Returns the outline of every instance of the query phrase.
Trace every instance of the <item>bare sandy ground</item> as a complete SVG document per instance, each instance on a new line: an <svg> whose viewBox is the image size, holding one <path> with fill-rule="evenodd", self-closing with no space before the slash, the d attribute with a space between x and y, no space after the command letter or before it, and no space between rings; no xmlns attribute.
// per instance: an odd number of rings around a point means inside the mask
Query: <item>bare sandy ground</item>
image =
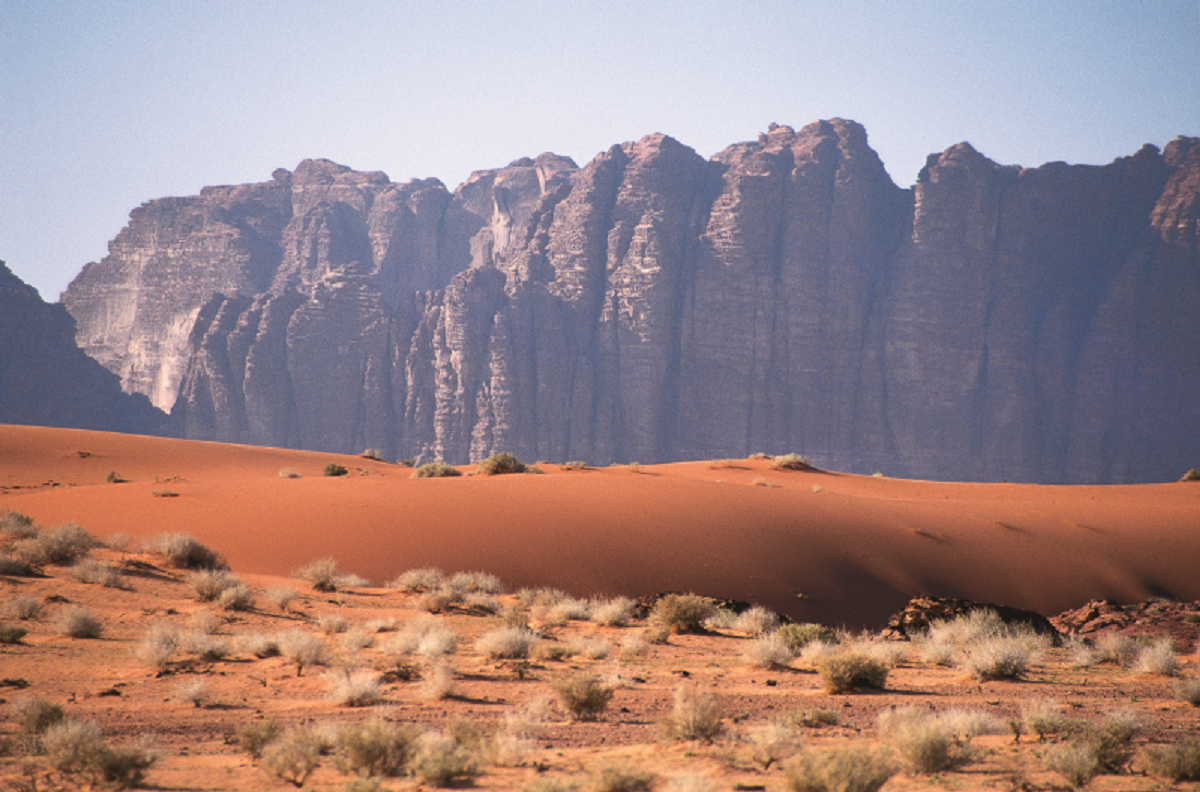
<svg viewBox="0 0 1200 792"><path fill-rule="evenodd" d="M770 469L767 460L740 460L572 470L544 464L547 474L411 480L411 470L358 457L59 429L0 426L0 508L26 512L47 527L72 520L99 537L122 533L134 539L166 532L188 532L226 555L232 567L247 573L282 575L315 558L333 556L342 567L382 584L401 570L430 565L451 571L486 569L515 587L553 585L579 595L641 595L674 590L759 603L799 620L875 628L914 595L953 596L1032 609L1049 616L1100 596L1130 602L1155 597L1200 600L1200 483L1121 486L1058 486L942 483ZM332 460L350 468L348 477L324 477L321 470ZM280 479L281 468L295 469L303 478ZM108 472L115 471L128 483L107 484Z"/></svg>

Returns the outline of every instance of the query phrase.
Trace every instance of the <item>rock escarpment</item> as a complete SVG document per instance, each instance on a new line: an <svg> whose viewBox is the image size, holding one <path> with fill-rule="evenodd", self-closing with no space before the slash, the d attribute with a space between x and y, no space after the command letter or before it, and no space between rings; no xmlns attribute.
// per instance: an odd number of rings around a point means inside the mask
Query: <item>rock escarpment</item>
<svg viewBox="0 0 1200 792"><path fill-rule="evenodd" d="M135 390L172 409L174 430L187 437L344 451L373 447L393 456L466 462L503 449L531 459L644 462L802 450L824 467L918 477L1082 482L1172 480L1200 458L1200 412L1187 406L1200 384L1200 357L1188 353L1200 327L1200 140L1182 138L1103 166L1000 167L964 143L930 157L912 191L894 185L857 124L835 118L795 130L781 125L707 159L663 134L610 148L583 168L552 154L475 174L452 194L436 179L399 184L324 161L308 161L264 184L206 189L199 197L151 202L137 210L103 262L89 265L63 297L79 324L79 343Z"/></svg>
<svg viewBox="0 0 1200 792"><path fill-rule="evenodd" d="M46 304L33 288L24 283L0 261L0 423L49 426L153 434L164 431L167 416L151 406L145 396L124 394L117 377L76 347L74 322L63 306Z"/></svg>

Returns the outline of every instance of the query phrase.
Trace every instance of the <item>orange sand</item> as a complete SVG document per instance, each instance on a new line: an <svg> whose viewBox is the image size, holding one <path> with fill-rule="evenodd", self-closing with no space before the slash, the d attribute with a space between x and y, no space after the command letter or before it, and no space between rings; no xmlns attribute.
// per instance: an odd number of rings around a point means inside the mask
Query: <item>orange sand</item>
<svg viewBox="0 0 1200 792"><path fill-rule="evenodd" d="M581 594L644 594L676 589L760 603L797 619L875 628L918 593L961 597L1056 613L1098 596L1132 602L1158 596L1200 600L1200 483L1117 486L1059 486L939 483L811 472L773 471L764 460L739 460L726 467L700 462L569 471L543 464L548 474L413 480L408 469L351 456L35 427L0 426L0 508L25 512L47 527L73 520L101 538L119 532L136 539L166 532L187 532L226 555L233 569L247 574L284 574L314 558L334 556L342 568L382 583L406 568L437 565L446 571L485 569L514 587L548 585ZM332 460L351 468L348 478L325 478L320 472ZM111 469L130 481L122 485L104 482ZM302 473L301 479L280 479L284 466ZM753 485L761 477L775 487ZM155 497L164 490L180 497Z"/></svg>

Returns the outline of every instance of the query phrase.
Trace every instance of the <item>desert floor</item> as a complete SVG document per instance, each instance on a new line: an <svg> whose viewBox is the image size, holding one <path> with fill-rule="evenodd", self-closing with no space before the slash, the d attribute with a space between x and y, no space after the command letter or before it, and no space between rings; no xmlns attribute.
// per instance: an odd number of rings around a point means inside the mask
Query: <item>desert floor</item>
<svg viewBox="0 0 1200 792"><path fill-rule="evenodd" d="M480 761L479 789L527 789L549 780L596 789L601 768L618 765L653 772L661 789L788 789L780 761L765 765L761 747L770 724L783 725L777 751L866 745L901 761L895 742L878 729L879 713L913 705L937 713L960 707L989 714L1002 729L970 739L971 760L938 774L897 773L884 789L1066 789L1064 777L1045 768L1042 756L1068 739L1058 734L1041 743L1028 731L1016 742L1008 729L1034 701L1053 700L1071 721L1097 723L1113 710L1132 710L1141 724L1124 772L1098 776L1088 789L1132 790L1173 788L1168 780L1145 773L1148 747L1200 737L1197 709L1179 699L1176 686L1198 674L1193 644L1200 605L1174 605L1163 624L1125 627L1127 633L1175 635L1175 674L1152 673L1134 663L1078 662L1078 646L1049 647L1018 680L975 680L960 664L966 644L943 666L927 658L919 644L854 636L861 627L875 631L913 595L936 594L1023 607L1051 615L1102 596L1129 603L1154 597L1199 600L1200 484L1115 487L945 484L771 469L765 459L570 470L548 463L545 474L413 480L403 467L353 457L50 429L3 427L0 431L0 509L28 514L46 530L72 520L109 546L92 549L91 558L122 572L120 588L84 583L69 567L46 563L40 576L0 576L0 623L28 631L18 644L0 644L0 694L9 710L32 697L59 704L71 718L94 720L112 745L148 735L161 754L147 778L154 789L290 789L238 746L232 736L241 724L270 718L283 727L312 725L332 743L337 726L377 717L458 733ZM703 634L671 634L663 644L646 640L651 624L640 614L623 626L598 625L519 588L556 587L576 597L644 596L671 589L760 604L793 619L845 628L842 641L878 655L890 670L882 690L825 693L815 651L764 670L750 657L759 645L750 630L715 621ZM142 538L186 532L223 554L254 600L247 610L198 601L193 574L139 549ZM433 566L452 572L481 569L498 575L508 589L436 608L428 594L382 587L404 570ZM714 696L724 733L713 743L669 738L661 727L678 690ZM71 787L81 778L51 771L46 759L26 756L15 720L6 717L0 774L13 788ZM554 683L579 673L593 673L615 692L598 722L577 722L554 701ZM296 629L320 640L327 657L301 675L286 657L256 657L253 643ZM475 643L488 632L527 621L540 642L529 658L496 659ZM438 662L403 647L399 638L430 617L459 640ZM323 556L367 580L320 593L291 572ZM345 706L332 698L339 679L356 674L380 687L369 706ZM65 612L87 607L104 626L99 638L68 638L59 627ZM338 770L335 750L302 785L315 789L343 789L353 776ZM166 625L181 641L167 659L149 660L142 644ZM385 789L415 789L427 783L407 776L382 780ZM39 604L36 618L15 618L17 600ZM320 475L331 460L351 468L347 478ZM833 724L794 726L816 710ZM299 594L283 609L277 593L291 587ZM110 470L128 481L108 484Z"/></svg>

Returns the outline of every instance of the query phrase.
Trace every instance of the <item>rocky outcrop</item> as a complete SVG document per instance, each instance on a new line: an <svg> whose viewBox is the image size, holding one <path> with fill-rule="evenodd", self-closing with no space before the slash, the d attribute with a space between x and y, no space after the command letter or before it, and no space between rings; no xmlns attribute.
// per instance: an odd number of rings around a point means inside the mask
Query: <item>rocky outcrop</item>
<svg viewBox="0 0 1200 792"><path fill-rule="evenodd" d="M893 184L858 124L834 118L797 129L774 125L756 141L736 144L708 160L664 134L613 147L582 168L551 153L474 174L452 194L436 179L400 183L321 160L308 161L264 184L206 189L199 197L154 201L137 210L104 261L88 266L64 296L83 348L120 376L125 387L170 408L175 431L189 437L353 452L369 446L394 456L467 462L503 449L531 459L646 462L800 450L825 468L931 478L1082 482L1172 480L1200 459L1200 412L1186 407L1200 385L1200 357L1187 353L1200 328L1200 140L1182 138L1103 166L1000 167L964 142L930 158L912 191Z"/></svg>
<svg viewBox="0 0 1200 792"><path fill-rule="evenodd" d="M1036 612L1008 606L982 603L961 599L923 596L911 599L904 609L892 615L883 631L884 637L903 639L915 639L928 632L935 623L963 617L970 618L974 613L991 614L1001 623L1012 628L1047 636L1058 642L1059 630L1051 620Z"/></svg>
<svg viewBox="0 0 1200 792"><path fill-rule="evenodd" d="M153 434L164 431L167 416L152 407L144 395L128 395L121 390L118 378L76 347L74 321L62 306L45 304L35 289L25 284L0 261L0 423L49 426Z"/></svg>

